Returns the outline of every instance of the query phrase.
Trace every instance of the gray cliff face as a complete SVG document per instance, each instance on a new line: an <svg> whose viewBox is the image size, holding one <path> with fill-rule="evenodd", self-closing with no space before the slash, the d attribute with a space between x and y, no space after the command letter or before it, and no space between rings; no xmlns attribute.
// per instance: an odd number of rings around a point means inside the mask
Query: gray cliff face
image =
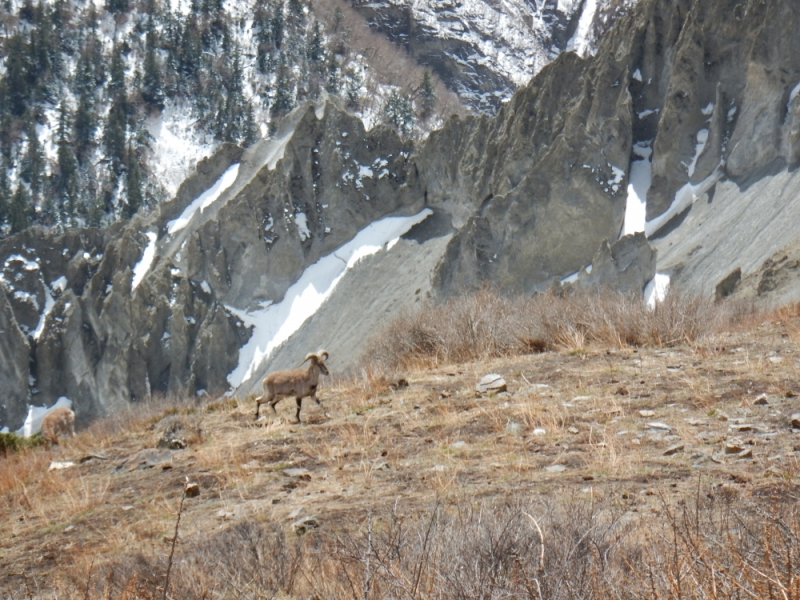
<svg viewBox="0 0 800 600"><path fill-rule="evenodd" d="M0 258L5 266L0 292L0 325L5 333L0 348L3 358L0 382L7 398L0 413L0 423L16 428L23 422L27 403L50 406L60 395L74 399L79 425L128 402L141 400L154 394L221 393L228 389L227 375L238 365L238 352L251 333L231 311L278 301L307 266L337 248L369 223L388 214L419 212L423 199L418 193L416 201L397 191L407 183L410 146L389 129L379 128L366 133L360 121L328 104L323 114L320 107L304 106L290 116L291 125L279 144L266 140L246 150L225 144L214 156L201 162L173 199L148 216L137 215L130 223L103 230L72 231L59 237L32 228L0 245ZM217 201L190 215L181 229L174 224L190 205L236 164L239 176ZM151 250L152 262L145 272L140 261ZM134 288L134 274L141 269L143 276Z"/></svg>

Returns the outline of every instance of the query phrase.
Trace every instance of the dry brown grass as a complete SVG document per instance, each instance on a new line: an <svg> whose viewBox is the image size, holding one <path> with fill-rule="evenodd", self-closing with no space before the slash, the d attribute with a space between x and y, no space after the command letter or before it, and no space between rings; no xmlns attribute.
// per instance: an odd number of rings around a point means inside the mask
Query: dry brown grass
<svg viewBox="0 0 800 600"><path fill-rule="evenodd" d="M532 296L506 297L485 289L474 294L450 299L440 304L428 304L399 316L370 342L363 359L365 371L378 373L456 363L541 351L562 349L581 351L591 345L616 348L649 346L664 347L701 342L713 334L730 329L735 324L751 317L756 311L751 305L728 303L717 304L673 292L653 310L649 310L640 296L613 292L560 294L549 292Z"/></svg>
<svg viewBox="0 0 800 600"><path fill-rule="evenodd" d="M497 357L406 371L407 387L389 387L394 379L377 372L327 380L319 393L328 415L311 403L300 427L280 418L253 423L253 399L147 404L84 430L57 449L35 448L0 460L0 580L0 598L162 598L185 477L200 484L200 497L185 499L169 585L168 598L380 599L385 598L797 598L798 494L800 487L800 445L788 417L800 408L794 393L800 393L798 317L786 311L741 321L753 326L677 344L633 346L587 342L583 347ZM155 449L161 427L177 418L203 430L184 451ZM500 372L508 383L509 393L478 397L474 384L486 372ZM317 516L322 527L299 538L290 523L305 515ZM725 445L734 442L753 452L747 459L725 454ZM50 460L76 460L73 469L47 472ZM162 462L141 466L138 456L166 451ZM768 405L752 404L761 392L768 394ZM656 420L669 426L665 432L650 427ZM282 405L279 413L291 417L294 408Z"/></svg>

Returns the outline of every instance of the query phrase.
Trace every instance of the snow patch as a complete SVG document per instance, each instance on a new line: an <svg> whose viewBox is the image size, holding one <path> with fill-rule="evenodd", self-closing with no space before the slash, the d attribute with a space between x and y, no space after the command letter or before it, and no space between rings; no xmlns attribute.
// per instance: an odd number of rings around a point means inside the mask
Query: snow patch
<svg viewBox="0 0 800 600"><path fill-rule="evenodd" d="M641 82L643 81L643 78L641 72L639 68L637 68L631 77L635 80Z"/></svg>
<svg viewBox="0 0 800 600"><path fill-rule="evenodd" d="M639 143L633 146L633 153L643 159L631 163L627 192L627 199L622 236L639 232L645 231L646 211L646 198L652 179L651 148L647 145Z"/></svg>
<svg viewBox="0 0 800 600"><path fill-rule="evenodd" d="M45 285L44 287L45 299L45 306L40 317L39 323L33 333L34 340L39 340L43 332L47 317L50 313L55 305L55 301L49 287Z"/></svg>
<svg viewBox="0 0 800 600"><path fill-rule="evenodd" d="M701 109L702 114L706 116L710 116L713 112L715 107L715 103L711 102L705 108Z"/></svg>
<svg viewBox="0 0 800 600"><path fill-rule="evenodd" d="M51 287L53 291L59 294L64 292L67 286L67 280L65 276L62 276L52 282L50 287Z"/></svg>
<svg viewBox="0 0 800 600"><path fill-rule="evenodd" d="M182 229L187 225L198 210L202 213L207 208L217 200L223 192L230 188L237 178L239 171L239 163L235 163L229 167L211 187L198 197L188 206L184 210L181 215L177 219L170 221L167 225L169 234L171 235Z"/></svg>
<svg viewBox="0 0 800 600"><path fill-rule="evenodd" d="M141 260L135 266L133 271L132 288L131 292L136 289L149 270L155 257L157 234L153 232L146 233L149 240L148 244L143 253Z"/></svg>
<svg viewBox="0 0 800 600"><path fill-rule="evenodd" d="M800 82L798 82L798 84L791 90L788 103L787 105L787 109L791 104L800 91Z"/></svg>
<svg viewBox="0 0 800 600"><path fill-rule="evenodd" d="M687 171L690 178L693 176L695 171L697 162L705 147L708 139L709 129L701 129L696 136L696 142L695 153L691 162L687 167Z"/></svg>
<svg viewBox="0 0 800 600"><path fill-rule="evenodd" d="M295 215L295 221L301 241L305 241L311 237L311 233L308 227L307 217L305 213L301 212Z"/></svg>
<svg viewBox="0 0 800 600"><path fill-rule="evenodd" d="M252 375L261 363L282 343L301 327L304 322L313 315L330 295L347 270L352 268L363 258L379 251L390 241L400 237L412 227L432 214L431 209L426 209L416 215L408 217L388 217L372 223L363 229L350 241L306 269L296 283L289 288L281 302L250 312L227 307L229 311L239 317L246 325L254 327L249 342L239 351L239 364L228 376L228 383L235 388Z"/></svg>
<svg viewBox="0 0 800 600"><path fill-rule="evenodd" d="M670 275L663 273L656 273L655 277L645 286L644 295L647 306L650 310L655 309L656 305L665 299L670 283Z"/></svg>
<svg viewBox="0 0 800 600"><path fill-rule="evenodd" d="M8 268L12 263L17 262L21 262L23 270L31 271L35 271L39 269L39 265L37 261L29 259L19 254L15 254L8 257L5 262L5 267Z"/></svg>
<svg viewBox="0 0 800 600"><path fill-rule="evenodd" d="M58 407L72 408L72 401L68 398L61 396L51 408L44 407L28 406L28 413L25 421L22 427L16 433L21 436L25 437L29 437L41 431L41 427L42 421L47 414Z"/></svg>

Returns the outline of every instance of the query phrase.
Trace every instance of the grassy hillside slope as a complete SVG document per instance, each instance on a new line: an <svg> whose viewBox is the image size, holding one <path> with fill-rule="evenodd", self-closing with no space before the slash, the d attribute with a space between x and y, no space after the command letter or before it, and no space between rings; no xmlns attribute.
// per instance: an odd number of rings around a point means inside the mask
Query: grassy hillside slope
<svg viewBox="0 0 800 600"><path fill-rule="evenodd" d="M325 379L320 395L325 411L310 403L303 408L304 425L288 424L295 404L290 398L278 405L280 419L255 421L253 399L141 404L111 420L97 422L59 447L29 449L0 460L0 598L162 598L171 561L167 598L692 598L796 597L800 592L797 564L800 428L792 426L792 415L800 412L800 314L788 309L739 319L737 325L667 345L565 341L549 351L449 363L428 359L391 378L370 370L356 377ZM488 372L504 376L508 392L479 396L474 384ZM156 448L165 431L188 445L183 449ZM199 484L199 497L182 498L186 481ZM65 460L76 466L52 469ZM172 543L180 510L178 540Z"/></svg>

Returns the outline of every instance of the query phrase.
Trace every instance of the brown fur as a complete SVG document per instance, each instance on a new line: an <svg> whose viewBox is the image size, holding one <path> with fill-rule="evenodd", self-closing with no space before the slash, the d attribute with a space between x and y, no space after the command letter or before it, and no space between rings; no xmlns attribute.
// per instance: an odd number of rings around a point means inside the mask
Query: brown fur
<svg viewBox="0 0 800 600"><path fill-rule="evenodd" d="M316 396L317 387L320 373L328 376L329 372L324 361L329 357L328 352L323 350L316 354L311 353L306 356L303 362L310 361L309 367L278 371L268 374L263 381L264 395L256 399L257 405L256 420L259 416L260 406L267 402L276 416L275 406L283 396L295 396L297 405L295 419L299 424L301 406L303 397L310 397L321 407L321 402Z"/></svg>
<svg viewBox="0 0 800 600"><path fill-rule="evenodd" d="M74 415L73 411L65 407L57 407L49 412L43 419L41 429L42 436L51 444L58 445L58 439L59 435L63 435L74 436Z"/></svg>

